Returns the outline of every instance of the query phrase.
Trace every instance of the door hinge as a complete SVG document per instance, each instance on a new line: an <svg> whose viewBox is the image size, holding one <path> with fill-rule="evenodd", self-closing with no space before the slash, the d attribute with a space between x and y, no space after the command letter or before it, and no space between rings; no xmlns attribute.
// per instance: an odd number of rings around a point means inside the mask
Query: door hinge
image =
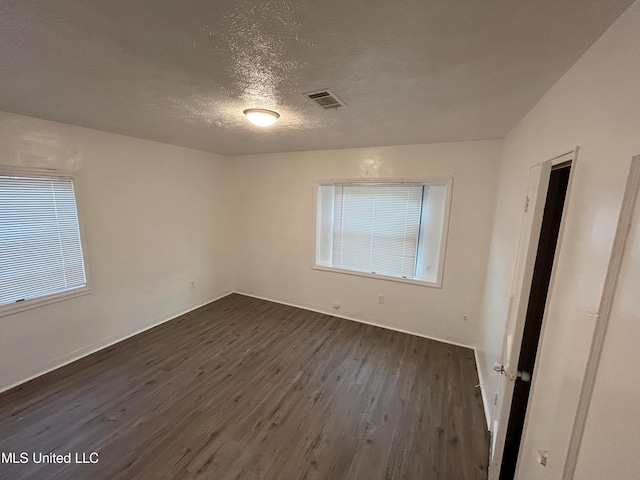
<svg viewBox="0 0 640 480"><path fill-rule="evenodd" d="M528 211L530 200L529 196L526 196L524 206L524 212L527 213Z"/></svg>

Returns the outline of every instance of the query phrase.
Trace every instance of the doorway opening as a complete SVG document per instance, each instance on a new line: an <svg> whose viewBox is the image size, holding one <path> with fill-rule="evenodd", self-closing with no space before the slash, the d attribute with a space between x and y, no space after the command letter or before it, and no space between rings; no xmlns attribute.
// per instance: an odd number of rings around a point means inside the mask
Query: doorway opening
<svg viewBox="0 0 640 480"><path fill-rule="evenodd" d="M527 308L521 347L517 369L519 373L515 381L513 396L509 416L504 449L500 471L500 480L512 480L515 474L531 386L531 379L534 371L537 352L554 262L571 170L571 161L552 167L545 204Z"/></svg>

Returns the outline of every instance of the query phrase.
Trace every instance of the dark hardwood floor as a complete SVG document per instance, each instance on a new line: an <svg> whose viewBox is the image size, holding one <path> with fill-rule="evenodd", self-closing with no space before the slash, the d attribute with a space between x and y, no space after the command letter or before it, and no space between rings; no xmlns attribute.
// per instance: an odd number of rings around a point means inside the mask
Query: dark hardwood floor
<svg viewBox="0 0 640 480"><path fill-rule="evenodd" d="M234 294L4 393L0 397L0 452L28 453L29 464L0 463L0 479L191 479L356 480L425 479L465 480L486 479L489 445L472 350ZM81 454L99 453L99 462L94 464L33 464L33 453Z"/></svg>

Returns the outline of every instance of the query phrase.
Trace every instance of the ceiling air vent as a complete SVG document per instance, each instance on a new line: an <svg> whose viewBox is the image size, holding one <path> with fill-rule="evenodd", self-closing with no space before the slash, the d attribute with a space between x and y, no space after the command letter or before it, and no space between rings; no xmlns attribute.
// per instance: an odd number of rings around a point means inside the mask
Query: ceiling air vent
<svg viewBox="0 0 640 480"><path fill-rule="evenodd" d="M322 91L317 91L305 93L304 96L311 100L315 104L320 108L324 110L336 109L345 106L344 102L343 102L334 94L328 90L320 90Z"/></svg>

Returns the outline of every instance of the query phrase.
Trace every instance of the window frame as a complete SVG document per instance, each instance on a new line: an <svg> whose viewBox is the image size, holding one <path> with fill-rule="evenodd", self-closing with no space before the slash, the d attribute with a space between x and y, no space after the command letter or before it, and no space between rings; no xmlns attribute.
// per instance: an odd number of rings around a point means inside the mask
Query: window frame
<svg viewBox="0 0 640 480"><path fill-rule="evenodd" d="M314 187L312 224L312 270L330 272L375 279L441 289L443 285L444 269L451 210L454 176L445 177L411 178L388 178L384 177L368 178L340 178L318 179L314 181ZM319 188L323 185L354 184L396 184L426 184L446 186L445 205L441 238L437 276L435 282L417 279L411 279L380 274L338 268L317 264L318 230L318 198Z"/></svg>
<svg viewBox="0 0 640 480"><path fill-rule="evenodd" d="M88 260L89 252L86 239L87 237L84 225L84 218L81 205L83 203L82 196L79 192L78 187L77 172L54 169L30 168L7 166L0 166L0 175L7 175L27 177L56 178L71 178L73 183L76 204L76 208L85 275L85 286L74 289L42 296L10 304L0 305L0 318L17 313L85 295L92 293L90 269Z"/></svg>

